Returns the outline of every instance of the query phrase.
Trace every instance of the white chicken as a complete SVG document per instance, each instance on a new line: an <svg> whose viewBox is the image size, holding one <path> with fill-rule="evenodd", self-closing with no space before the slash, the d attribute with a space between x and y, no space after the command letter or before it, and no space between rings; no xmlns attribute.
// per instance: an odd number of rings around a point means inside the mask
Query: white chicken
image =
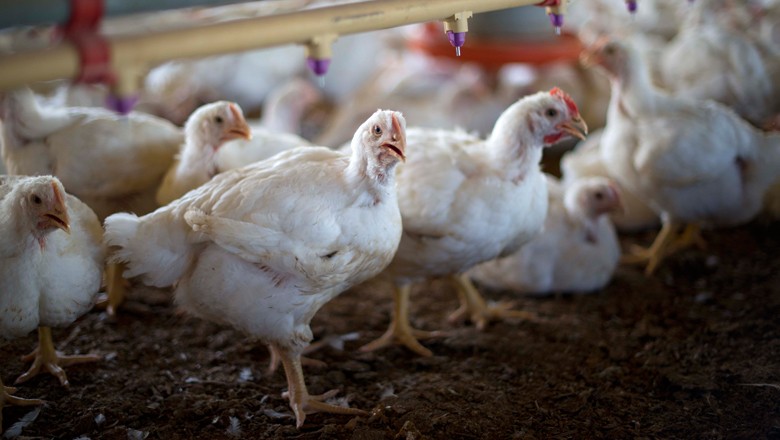
<svg viewBox="0 0 780 440"><path fill-rule="evenodd" d="M333 394L309 396L303 378L299 356L312 339L309 322L320 307L351 286L377 274L390 262L400 240L401 222L395 186L395 167L405 157L405 120L401 114L393 111L378 111L359 127L353 138L351 155L321 147L298 148L280 154L271 159L220 174L204 185L172 203L140 218L130 214L115 214L105 220L107 242L119 248L114 257L128 263L127 277L140 276L145 283L155 286L175 285L176 301L181 307L199 317L233 326L272 346L280 357L288 379L288 397L299 427L303 424L306 414L317 411L351 414L364 414L360 410L329 405L322 401Z"/></svg>
<svg viewBox="0 0 780 440"><path fill-rule="evenodd" d="M311 146L310 142L294 134L268 130L261 125L250 127L247 123L239 106L235 102L219 101L201 107L192 114L185 125L185 143L165 177L157 192L156 200L161 205L167 204L206 182L217 174L269 158L277 153L301 146Z"/></svg>
<svg viewBox="0 0 780 440"><path fill-rule="evenodd" d="M166 174L156 194L156 200L159 205L165 205L178 198L187 192L205 183L222 170L218 169L216 156L225 143L234 139L243 139L248 140L252 138L251 131L245 120L241 109L234 103L226 101L218 101L213 103L202 106L189 117L185 126L185 141L173 164Z"/></svg>
<svg viewBox="0 0 780 440"><path fill-rule="evenodd" d="M564 187L581 179L591 177L610 177L601 155L600 146L603 130L599 129L588 134L588 138L579 143L574 149L561 156L560 165ZM620 192L622 209L611 212L609 216L612 222L618 230L626 232L633 232L660 226L660 219L657 213L648 206L646 202L624 188L619 183L612 181Z"/></svg>
<svg viewBox="0 0 780 440"><path fill-rule="evenodd" d="M394 259L384 275L393 281L395 305L391 325L382 337L362 347L363 351L373 350L392 344L397 340L420 355L431 356L431 352L420 344L416 337L428 335L411 328L408 318L408 301L412 283L439 276L450 277L455 283L461 296L462 307L450 317L455 320L467 314L482 329L489 320L507 317L528 317L527 313L508 310L505 305L489 306L463 273L474 265L515 251L540 231L543 225L548 203L546 181L539 164L543 148L573 135L582 138L588 130L574 102L561 90L556 88L548 92L540 92L523 98L506 109L498 119L489 137L485 139L463 132L427 129L408 129L406 142L420 149L398 171L399 201L404 227L401 243Z"/></svg>
<svg viewBox="0 0 780 440"><path fill-rule="evenodd" d="M116 211L148 212L156 208L154 194L163 176L173 161L174 156L183 140L182 130L169 122L154 116L134 112L122 117L109 110L97 108L41 108L29 88L7 93L0 107L0 117L3 121L3 136L2 155L9 174L28 175L56 175L69 191L92 208L101 219Z"/></svg>
<svg viewBox="0 0 780 440"><path fill-rule="evenodd" d="M644 199L661 215L663 227L650 249L635 252L627 261L647 263L646 273L652 273L667 254L693 243L704 244L698 232L701 225L722 226L736 225L749 221L761 210L764 194L772 183L777 180L780 167L780 135L763 133L742 119L730 109L714 101L694 101L665 94L652 85L641 59L631 47L612 40L592 47L583 54L583 62L599 65L611 79L612 93L607 123L601 142L602 158L610 174L631 192ZM678 237L678 228L687 224L685 232Z"/></svg>
<svg viewBox="0 0 780 440"><path fill-rule="evenodd" d="M664 87L677 95L699 99L712 99L729 106L744 118L756 125L764 121L774 111L773 93L774 87L772 75L757 45L743 29L750 23L750 6L745 2L735 2L727 0L696 0L686 18L679 34L670 42L660 58L660 70Z"/></svg>
<svg viewBox="0 0 780 440"><path fill-rule="evenodd" d="M565 187L553 177L548 175L549 208L543 231L514 254L480 264L467 273L471 278L486 286L497 289L507 289L530 294L545 294L562 292L585 293L600 289L609 282L618 264L620 256L620 245L614 227L606 214L616 211L621 208L619 191L609 179L602 177L588 177L577 180Z"/></svg>
<svg viewBox="0 0 780 440"><path fill-rule="evenodd" d="M55 175L69 191L90 207L101 220L111 213L122 211L145 213L156 208L155 193L165 173L172 163L175 154L183 140L182 130L164 119L137 112L121 116L107 109L79 107L59 108L39 107L31 90L25 88L5 94L0 103L0 118L2 122L2 155L9 174L24 175ZM124 286L116 268L110 265L106 271L109 314L113 315L117 306L124 296Z"/></svg>
<svg viewBox="0 0 780 440"><path fill-rule="evenodd" d="M17 379L17 383L24 382L44 370L56 376L64 387L68 385L67 377L62 367L73 364L99 360L98 355L65 356L54 349L50 327L65 327L92 308L100 288L105 254L102 242L102 230L99 220L92 210L73 196L66 193L60 181L53 176L1 176L0 181L0 237L0 329L0 338L20 338L38 327L39 345L26 359L34 361L29 370Z"/></svg>
<svg viewBox="0 0 780 440"><path fill-rule="evenodd" d="M280 152L300 146L311 146L311 142L298 135L303 129L303 120L306 113L324 98L321 92L315 88L309 81L298 78L294 78L272 92L264 104L262 118L257 121L248 122L252 133L252 139L236 139L226 142L217 152L214 158L218 172L241 167L251 163L266 159Z"/></svg>

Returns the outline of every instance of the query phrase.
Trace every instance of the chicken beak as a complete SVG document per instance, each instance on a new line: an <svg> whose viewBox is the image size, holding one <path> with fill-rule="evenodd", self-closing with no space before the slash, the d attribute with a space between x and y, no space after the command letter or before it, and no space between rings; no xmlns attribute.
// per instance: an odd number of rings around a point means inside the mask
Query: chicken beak
<svg viewBox="0 0 780 440"><path fill-rule="evenodd" d="M52 182L52 187L53 189L55 202L51 209L42 214L42 224L45 226L51 226L62 230L69 234L70 234L70 229L69 218L64 198L62 193L56 185Z"/></svg>
<svg viewBox="0 0 780 440"><path fill-rule="evenodd" d="M586 122L578 115L573 117L568 121L563 123L558 126L559 129L579 139L584 140L588 132L588 128Z"/></svg>
<svg viewBox="0 0 780 440"><path fill-rule="evenodd" d="M221 139L223 142L234 139L243 139L250 140L252 137L251 129L240 111L234 104L230 104L229 108L233 116L234 121L232 125L226 126Z"/></svg>
<svg viewBox="0 0 780 440"><path fill-rule="evenodd" d="M392 131L391 142L387 142L382 145L383 147L388 149L403 162L405 162L405 138L404 131L394 113L391 117L392 119Z"/></svg>

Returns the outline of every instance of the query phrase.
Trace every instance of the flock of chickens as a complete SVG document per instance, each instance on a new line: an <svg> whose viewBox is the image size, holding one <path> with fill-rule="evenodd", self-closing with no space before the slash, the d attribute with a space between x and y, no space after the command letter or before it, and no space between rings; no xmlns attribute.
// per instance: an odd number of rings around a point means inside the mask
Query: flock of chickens
<svg viewBox="0 0 780 440"><path fill-rule="evenodd" d="M468 319L479 328L503 318L535 319L529 313L486 302L475 285L535 294L596 291L608 283L620 260L643 264L650 275L670 254L692 245L703 245L699 229L743 224L774 203L780 182L780 135L757 127L780 112L780 46L777 1L741 2L702 0L672 8L659 0L640 2L640 8L660 15L673 9L681 27L670 36L642 31L641 16L630 29L606 17L582 21L578 31L588 44L581 61L605 74L611 88L604 128L586 138L588 127L574 98L559 88L528 94L503 108L486 137L439 121L422 127L404 109L377 110L352 126L351 142L316 146L298 134L308 106L322 97L319 90L299 78L267 97L262 121L247 122L240 103L217 99L187 113L183 129L167 119L137 111L122 117L102 108L59 105L24 88L1 95L2 159L9 175L0 175L0 338L23 337L38 328L39 345L28 357L33 366L16 381L21 383L45 369L67 385L64 365L98 360L97 356L65 356L54 349L50 327L65 327L90 310L104 287L111 314L119 307L129 281L172 290L177 305L193 315L236 328L265 342L286 373L288 398L300 428L309 412L328 412L359 415L365 411L329 404L336 390L317 396L307 393L300 361L313 336L308 323L323 305L351 287L374 278L393 285L393 318L384 336L360 348L366 352L399 342L424 357L432 354L418 340L441 333L412 329L408 311L412 285L434 278L450 278L462 305L449 316L452 321ZM543 149L573 137L584 141L561 162L562 179L541 172ZM616 231L658 226L662 227L652 247L621 253ZM0 405L40 405L41 401L13 397L14 389L0 385ZM582 1L581 8L603 8L611 0ZM395 73L396 85L409 80ZM376 78L393 78L386 70ZM471 79L465 89L475 91Z"/></svg>

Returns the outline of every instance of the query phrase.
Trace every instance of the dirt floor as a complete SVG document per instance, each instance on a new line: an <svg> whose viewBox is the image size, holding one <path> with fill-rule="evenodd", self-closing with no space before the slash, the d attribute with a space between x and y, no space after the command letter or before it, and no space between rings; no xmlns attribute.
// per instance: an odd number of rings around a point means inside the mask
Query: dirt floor
<svg viewBox="0 0 780 440"><path fill-rule="evenodd" d="M106 356L101 363L69 367L70 390L62 387L52 376L42 375L19 387L18 396L43 398L48 402L18 438L164 439L277 438L312 439L474 439L551 438L780 439L780 223L755 222L747 227L707 233L708 250L689 250L670 259L653 278L647 278L636 268L620 268L609 288L591 295L535 299L514 297L510 292L486 292L491 299L516 299L519 307L536 313L547 321L498 323L480 333L471 326L447 325L445 316L458 305L448 285L437 281L416 290L413 296L413 324L423 329L448 329L450 336L424 342L436 355L423 359L400 347L364 354L355 349L384 332L390 308L389 291L375 288L352 289L324 307L311 324L317 339L359 332L358 339L343 341L344 350L329 346L311 355L329 366L305 368L311 393L339 389L352 406L372 411L370 418L313 414L299 431L281 394L286 385L282 371L266 375L267 351L231 329L178 314L165 295L138 292L114 323L95 310L69 328L53 331L59 347L70 353L94 352ZM8 384L28 366L18 359L35 345L35 335L2 345L2 379ZM31 408L10 407L3 410L5 434L25 416L34 416ZM651 233L626 238L624 244L649 242Z"/></svg>

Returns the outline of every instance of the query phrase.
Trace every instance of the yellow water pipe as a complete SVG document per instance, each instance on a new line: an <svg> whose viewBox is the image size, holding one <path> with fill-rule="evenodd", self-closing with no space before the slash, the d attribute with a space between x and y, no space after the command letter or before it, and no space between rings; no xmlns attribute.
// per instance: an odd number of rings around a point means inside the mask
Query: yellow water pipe
<svg viewBox="0 0 780 440"><path fill-rule="evenodd" d="M468 11L477 13L535 4L540 0L376 0L273 15L151 33L110 37L112 67L119 77L120 89L129 92L138 81L138 76L153 66L172 59L197 58L233 52L237 52L292 43L305 45L325 36L343 35L390 28L408 24L440 20ZM12 89L35 82L77 77L79 69L78 53L70 43L64 42L48 49L8 55L0 57L0 90Z"/></svg>

